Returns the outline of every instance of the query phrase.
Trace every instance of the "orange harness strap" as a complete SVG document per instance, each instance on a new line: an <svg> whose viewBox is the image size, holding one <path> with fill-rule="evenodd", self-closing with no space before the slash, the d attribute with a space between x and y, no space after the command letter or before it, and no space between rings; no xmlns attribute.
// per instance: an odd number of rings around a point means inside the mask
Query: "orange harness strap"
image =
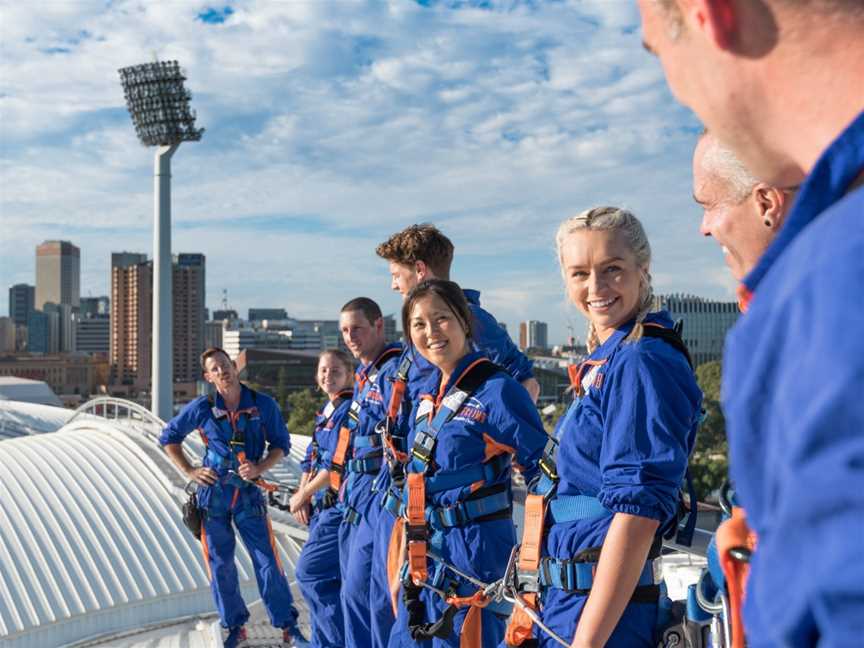
<svg viewBox="0 0 864 648"><path fill-rule="evenodd" d="M331 488L337 491L340 489L342 481L342 474L344 467L345 459L351 436L351 429L343 425L340 429L336 448L334 452L331 464L332 468L329 472L329 479Z"/></svg>
<svg viewBox="0 0 864 648"><path fill-rule="evenodd" d="M416 585L426 581L428 577L427 564L427 539L425 508L426 499L425 494L425 476L420 473L409 473L407 477L408 498L407 507L408 567L411 578Z"/></svg>
<svg viewBox="0 0 864 648"><path fill-rule="evenodd" d="M742 549L752 553L756 547L756 536L747 525L745 510L740 507L733 507L731 518L721 523L716 532L716 544L729 598L732 648L745 648L745 635L742 614L742 607L746 591L746 584L749 573L749 564L733 555Z"/></svg>
<svg viewBox="0 0 864 648"><path fill-rule="evenodd" d="M525 574L531 574L539 579L539 573L546 504L543 495L531 494L526 497L522 544L519 550L518 571ZM519 646L532 636L533 622L526 612L518 605L514 607L506 630L505 639L509 645ZM537 590L533 587L534 591L527 591L521 595L523 599L532 610L537 610Z"/></svg>

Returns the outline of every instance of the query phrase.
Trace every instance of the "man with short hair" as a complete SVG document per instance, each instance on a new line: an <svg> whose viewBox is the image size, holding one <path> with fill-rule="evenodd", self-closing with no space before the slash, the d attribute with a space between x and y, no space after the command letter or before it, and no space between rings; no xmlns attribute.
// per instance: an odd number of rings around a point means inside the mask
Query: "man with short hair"
<svg viewBox="0 0 864 648"><path fill-rule="evenodd" d="M864 300L864 111L864 2L852 0L639 0L646 48L658 55L674 95L695 111L710 132L733 151L754 175L775 187L791 187L807 176L780 232L742 282L739 293L747 309L729 335L724 358L723 397L730 447L730 472L750 527L759 535L746 586L744 621L749 646L859 646L864 632L864 497Z"/></svg>
<svg viewBox="0 0 864 648"><path fill-rule="evenodd" d="M700 137L693 155L693 197L703 210L700 232L715 239L722 248L725 260L735 278L740 281L752 270L783 224L794 199L794 190L775 187L758 180L747 170L734 153L706 131Z"/></svg>
<svg viewBox="0 0 864 648"><path fill-rule="evenodd" d="M283 629L283 645L288 646L308 646L297 627L298 614L279 558L268 517L266 501L255 480L278 463L290 450L290 439L278 405L271 397L251 390L240 382L235 364L221 348L213 347L204 351L200 358L204 379L216 388L216 397L201 396L189 403L167 424L159 439L173 463L198 486L197 499L203 513L201 541L213 595L225 633L224 647L231 648L244 644L246 637L245 624L250 616L241 595L234 555L236 541L234 527L238 531L251 557L261 595L273 626ZM183 455L182 442L189 433L197 430L205 444L206 450L201 467L192 466Z"/></svg>
<svg viewBox="0 0 864 648"><path fill-rule="evenodd" d="M391 278L391 288L405 297L416 285L427 279L438 279L449 280L454 248L452 242L432 224L413 225L394 235L376 248L376 255L388 261ZM473 340L476 346L524 386L536 403L539 393L539 385L532 373L532 362L515 346L507 333L497 322L495 318L480 306L480 291L464 289L464 293L474 317L473 330Z"/></svg>
<svg viewBox="0 0 864 648"><path fill-rule="evenodd" d="M394 375L402 349L399 343L388 344L385 338L383 316L377 303L367 297L358 297L345 304L340 311L340 328L345 344L360 364L355 376L353 400L345 425L340 431L337 447L332 459L331 485L338 489L344 517L339 530L339 548L342 577L341 601L345 626L345 645L357 648L371 647L370 606L370 586L374 533L379 511L372 482L384 463L381 437L376 431L376 425L384 418ZM334 472L339 473L337 484L332 481Z"/></svg>
<svg viewBox="0 0 864 648"><path fill-rule="evenodd" d="M449 279L454 247L450 239L431 224L414 224L395 234L377 247L376 254L389 263L392 288L404 297L421 282L428 279ZM392 510L382 511L378 519L375 535L370 599L373 648L386 648L394 621L394 606L400 603L393 595L397 587L397 574L389 573L387 561L396 518L395 507L403 476L394 456L390 458L392 467L385 465L375 482L378 490L383 491L382 504L391 503ZM532 372L532 362L515 346L507 333L488 312L480 306L478 290L463 290L474 318L472 340L475 346L522 384L536 403L540 388ZM410 406L418 401L420 390L436 369L418 353L406 349L398 364L407 368L403 401L392 424L391 442L398 445L406 442L411 417ZM407 453L407 446L395 450Z"/></svg>

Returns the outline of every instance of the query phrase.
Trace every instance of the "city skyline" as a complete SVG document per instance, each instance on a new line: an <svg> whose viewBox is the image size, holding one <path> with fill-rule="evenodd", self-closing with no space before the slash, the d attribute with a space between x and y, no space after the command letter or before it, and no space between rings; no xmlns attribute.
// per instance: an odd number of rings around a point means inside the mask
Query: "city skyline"
<svg viewBox="0 0 864 648"><path fill-rule="evenodd" d="M686 292L714 299L732 299L734 292L718 247L697 234L700 211L691 199L690 154L701 125L670 98L657 62L644 54L633 3L596 1L576 3L391 3L233 3L221 10L202 2L143 7L125 2L97 5L4 6L0 11L4 27L0 113L4 151L0 175L0 286L35 283L34 247L46 239L68 239L81 249L81 296L109 294L110 252L125 249L152 255L152 153L138 144L123 99L116 68L158 58L179 60L186 72L199 125L207 130L200 144L181 147L174 157L173 252L197 251L208 256L207 308L218 309L225 288L230 307L242 313L253 307L284 307L293 318L333 318L344 301L361 294L374 298L387 313L398 312L402 299L390 290L386 263L374 256L375 245L411 222L436 223L457 245L452 279L482 292L483 304L514 333L523 319L548 321L550 344L564 342L570 331L584 339L585 322L565 301L553 249L554 231L562 219L592 205L610 203L629 207L644 221L655 251L653 273L656 293Z"/></svg>

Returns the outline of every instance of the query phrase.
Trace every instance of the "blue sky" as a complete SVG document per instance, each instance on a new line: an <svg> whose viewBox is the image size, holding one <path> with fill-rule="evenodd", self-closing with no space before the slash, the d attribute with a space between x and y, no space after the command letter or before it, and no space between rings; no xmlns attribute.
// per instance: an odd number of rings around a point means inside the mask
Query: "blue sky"
<svg viewBox="0 0 864 648"><path fill-rule="evenodd" d="M123 99L117 68L158 59L178 59L186 71L203 140L182 145L173 158L173 251L206 253L208 307L218 307L224 288L231 306L244 314L249 307L284 307L295 317L335 318L342 303L360 294L376 298L389 313L400 308L400 296L390 292L386 265L375 256L374 247L391 233L415 222L435 222L457 245L453 279L482 291L484 305L513 332L522 318L548 321L551 341L562 342L570 325L581 338L585 322L565 301L553 251L553 234L563 218L600 203L628 206L643 220L653 245L655 292L688 292L714 298L732 298L734 288L717 247L697 234L700 214L691 197L690 157L700 125L668 94L658 62L644 52L633 0L547 2L271 1L216 4L195 1L148 3L118 1L0 4L0 315L7 312L6 288L14 283L35 283L35 246L44 239L69 239L82 249L82 295L108 294L111 251L152 252L152 151L138 144Z"/></svg>

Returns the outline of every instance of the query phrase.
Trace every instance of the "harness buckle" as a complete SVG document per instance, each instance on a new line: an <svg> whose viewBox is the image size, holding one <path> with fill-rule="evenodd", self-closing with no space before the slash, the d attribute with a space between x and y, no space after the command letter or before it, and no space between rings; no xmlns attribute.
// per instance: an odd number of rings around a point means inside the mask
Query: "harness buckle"
<svg viewBox="0 0 864 648"><path fill-rule="evenodd" d="M519 593L538 593L540 590L540 573L538 569L525 570L517 567L515 571L516 588Z"/></svg>
<svg viewBox="0 0 864 648"><path fill-rule="evenodd" d="M419 460L425 464L428 464L431 460L435 443L435 438L424 431L417 434L412 449L412 456Z"/></svg>

